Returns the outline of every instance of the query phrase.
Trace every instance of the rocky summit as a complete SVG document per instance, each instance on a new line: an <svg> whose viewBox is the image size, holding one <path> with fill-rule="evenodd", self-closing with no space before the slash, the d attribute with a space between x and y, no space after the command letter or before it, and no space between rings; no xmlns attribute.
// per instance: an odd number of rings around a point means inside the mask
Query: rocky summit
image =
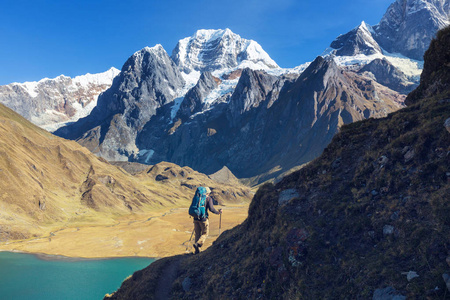
<svg viewBox="0 0 450 300"><path fill-rule="evenodd" d="M164 295L172 299L210 298L215 299L444 299L448 297L450 216L449 204L450 186L450 134L446 127L450 114L449 85L449 47L450 27L437 34L425 56L424 72L419 89L409 95L409 106L380 119L369 119L343 126L319 157L300 170L286 177L275 185L267 184L259 189L250 205L248 218L243 224L223 233L209 249L194 256L180 256L162 259L124 281L120 289L107 299L152 299ZM319 73L321 69L312 68L307 74ZM326 65L326 61L318 60L313 65Z"/></svg>
<svg viewBox="0 0 450 300"><path fill-rule="evenodd" d="M449 18L450 14L450 2L447 0L398 0L390 5L379 24L371 26L362 21L361 25L346 34L339 36L330 46L338 56L352 56L356 54L361 54L368 55L385 52L392 53L398 53L415 60L423 60L423 55L435 33L439 30L450 24Z"/></svg>

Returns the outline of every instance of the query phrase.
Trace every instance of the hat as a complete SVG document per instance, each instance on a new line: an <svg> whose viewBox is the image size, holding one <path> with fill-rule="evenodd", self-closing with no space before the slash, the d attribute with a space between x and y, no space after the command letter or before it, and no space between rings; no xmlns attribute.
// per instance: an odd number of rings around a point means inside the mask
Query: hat
<svg viewBox="0 0 450 300"><path fill-rule="evenodd" d="M206 191L207 194L211 193L211 191L209 187L205 187Z"/></svg>

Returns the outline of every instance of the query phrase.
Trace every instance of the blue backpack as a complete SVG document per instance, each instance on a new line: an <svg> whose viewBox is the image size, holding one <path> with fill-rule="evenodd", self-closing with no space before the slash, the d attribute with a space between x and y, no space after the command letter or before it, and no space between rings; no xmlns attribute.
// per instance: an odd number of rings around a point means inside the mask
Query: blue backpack
<svg viewBox="0 0 450 300"><path fill-rule="evenodd" d="M200 220L202 220L206 215L206 189L203 187L198 187L194 196L192 200L191 206L189 208L189 215Z"/></svg>

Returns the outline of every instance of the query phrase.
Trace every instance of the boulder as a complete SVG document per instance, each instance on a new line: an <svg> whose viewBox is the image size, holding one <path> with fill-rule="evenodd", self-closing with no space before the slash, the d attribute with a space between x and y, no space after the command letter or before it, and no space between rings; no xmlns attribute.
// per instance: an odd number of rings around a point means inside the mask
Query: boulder
<svg viewBox="0 0 450 300"><path fill-rule="evenodd" d="M402 295L392 287L387 287L383 289L376 289L373 295L372 300L404 300L407 298L406 297Z"/></svg>
<svg viewBox="0 0 450 300"><path fill-rule="evenodd" d="M444 125L447 131L450 133L450 118L448 118L444 123Z"/></svg>

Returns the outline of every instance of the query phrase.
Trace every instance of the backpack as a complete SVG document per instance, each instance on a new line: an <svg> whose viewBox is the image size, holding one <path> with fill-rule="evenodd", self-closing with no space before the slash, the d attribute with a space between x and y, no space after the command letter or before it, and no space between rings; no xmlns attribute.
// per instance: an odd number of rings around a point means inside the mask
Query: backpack
<svg viewBox="0 0 450 300"><path fill-rule="evenodd" d="M203 187L198 187L194 196L192 200L191 206L189 208L189 215L197 219L201 220L206 217L206 189Z"/></svg>

